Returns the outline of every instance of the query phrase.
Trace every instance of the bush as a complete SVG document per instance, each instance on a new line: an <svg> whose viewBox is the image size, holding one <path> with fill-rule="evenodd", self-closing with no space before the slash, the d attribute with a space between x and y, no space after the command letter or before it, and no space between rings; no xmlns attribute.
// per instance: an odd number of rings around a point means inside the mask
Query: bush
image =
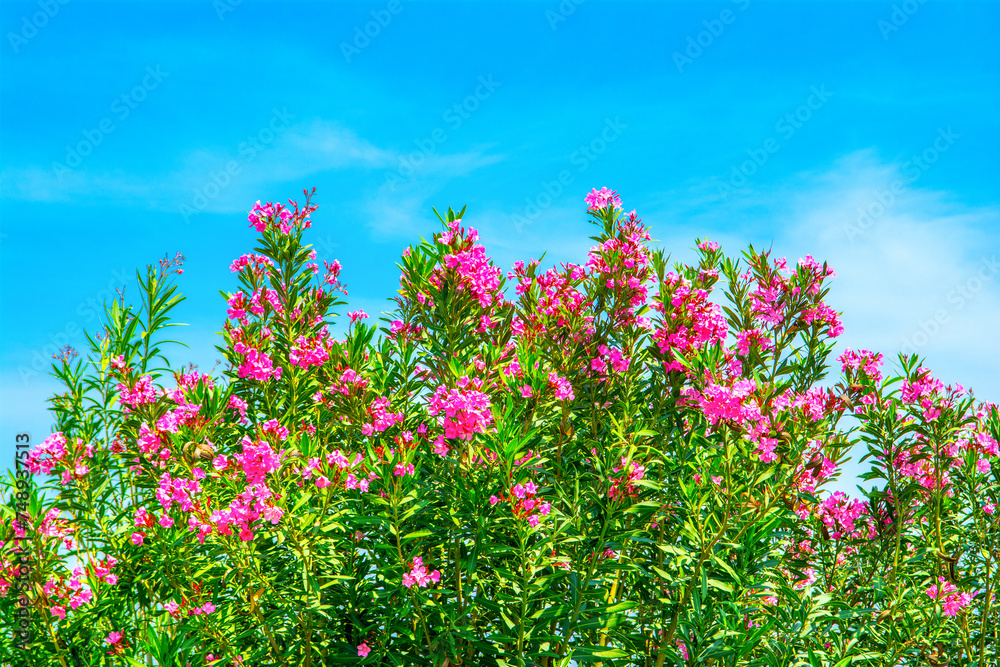
<svg viewBox="0 0 1000 667"><path fill-rule="evenodd" d="M12 500L0 526L1 662L36 665L573 665L997 665L998 614L997 409L935 379L916 357L899 356L898 374L883 378L881 354L848 350L839 358L836 382L827 378L832 342L842 331L838 314L824 302L833 270L808 256L793 267L751 247L735 260L707 240L698 242L698 264L669 264L634 211L626 215L616 194L603 188L586 197L598 233L586 263L543 270L534 259L503 276L458 212L448 209L441 232L405 251L396 308L377 327L355 310L343 340L329 333L330 317L345 306L338 262L319 264L303 237L315 205L256 204L249 216L260 246L231 264L242 285L229 302L220 349L229 363L219 378L171 365L163 353L182 257L137 273L142 304L113 301L85 359L66 349L53 367L67 391L50 399L58 428L5 481ZM823 491L856 445L871 463L863 500ZM30 608L31 647L17 634L20 594Z"/></svg>

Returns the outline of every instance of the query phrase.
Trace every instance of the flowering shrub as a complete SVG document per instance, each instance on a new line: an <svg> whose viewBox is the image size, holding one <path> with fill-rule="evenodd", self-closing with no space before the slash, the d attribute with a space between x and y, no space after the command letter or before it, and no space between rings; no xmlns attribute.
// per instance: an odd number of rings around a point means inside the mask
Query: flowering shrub
<svg viewBox="0 0 1000 667"><path fill-rule="evenodd" d="M636 212L624 213L617 193L603 189L586 196L587 212L597 225L596 243L583 263L542 270L534 259L503 274L459 214L449 208L439 233L405 251L395 308L378 327L360 310L350 311L347 334L337 339L327 327L346 297L338 261L319 263L304 239L315 205L256 203L249 216L259 247L231 263L241 288L229 295L220 348L228 363L219 377L170 366L162 351L177 293L180 257L138 274L142 306L113 301L85 359L66 349L53 368L67 390L51 399L57 430L30 452L22 476L37 475L23 498L26 526L6 507L0 527L0 663L35 665L559 665L997 665L998 656L998 413L960 386L945 386L914 358L901 355L894 375L878 353L847 350L830 369L832 342L842 331L839 315L824 302L833 270L808 256L792 266L752 247L733 259L713 242L699 241L697 263L669 265ZM872 463L860 498L823 491L853 450ZM18 596L30 603L33 643L26 651L15 646ZM35 559L26 576L15 565L15 535Z"/></svg>

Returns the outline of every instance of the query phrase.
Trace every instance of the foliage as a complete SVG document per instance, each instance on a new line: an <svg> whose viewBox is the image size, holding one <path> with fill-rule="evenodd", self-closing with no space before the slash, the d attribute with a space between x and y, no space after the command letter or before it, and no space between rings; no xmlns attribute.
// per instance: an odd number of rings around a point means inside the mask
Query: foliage
<svg viewBox="0 0 1000 667"><path fill-rule="evenodd" d="M585 264L542 269L534 259L503 275L456 211L448 210L439 233L404 252L396 308L376 327L356 310L343 340L329 333L330 318L344 306L339 262L319 264L303 237L315 206L256 204L248 219L260 234L258 248L232 263L242 288L230 295L220 350L229 362L219 378L170 365L162 351L178 294L179 258L139 272L140 307L114 300L84 360L68 349L53 366L67 390L51 399L57 430L24 459L31 472L9 473L0 537L0 663L36 665L571 665L997 665L998 631L997 408L934 379L915 357L899 356L899 374L883 378L880 354L846 351L829 379L832 340L841 333L839 315L824 303L832 270L808 257L792 267L752 247L733 259L712 242L698 242L699 262L670 266L635 213L625 214L616 193L601 189L586 198L598 234ZM854 447L866 450L871 487L859 499L824 491ZM16 601L23 590L32 610L33 643L27 651L16 647ZM25 577L18 568L18 543L35 558ZM15 527L15 509L29 520Z"/></svg>

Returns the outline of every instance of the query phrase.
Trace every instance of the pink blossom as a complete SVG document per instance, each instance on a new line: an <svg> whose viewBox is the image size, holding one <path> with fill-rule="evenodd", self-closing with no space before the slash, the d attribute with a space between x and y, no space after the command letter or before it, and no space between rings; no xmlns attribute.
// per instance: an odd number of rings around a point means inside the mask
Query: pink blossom
<svg viewBox="0 0 1000 667"><path fill-rule="evenodd" d="M403 575L402 583L405 587L409 588L416 584L421 587L427 587L428 583L432 581L436 583L440 580L440 572L436 570L429 574L420 557L414 557L410 567L411 569Z"/></svg>
<svg viewBox="0 0 1000 667"><path fill-rule="evenodd" d="M367 643L361 643L357 648L359 657L367 657L371 650Z"/></svg>
<svg viewBox="0 0 1000 667"><path fill-rule="evenodd" d="M450 449L446 443L443 434L435 440L434 452L442 457L446 457L450 450Z"/></svg>
<svg viewBox="0 0 1000 667"><path fill-rule="evenodd" d="M590 209L604 209L610 205L617 209L622 209L622 203L616 192L612 191L603 186L600 191L593 189L585 198L585 202Z"/></svg>
<svg viewBox="0 0 1000 667"><path fill-rule="evenodd" d="M549 377L549 384L555 387L555 396L557 400L573 401L575 397L572 386L568 380L560 376L554 372L550 372Z"/></svg>
<svg viewBox="0 0 1000 667"><path fill-rule="evenodd" d="M428 403L428 414L434 416L444 413L442 423L445 437L471 440L475 433L485 433L492 422L492 414L490 400L486 394L474 388L475 384L464 377L459 380L460 387L449 389L445 384L438 387Z"/></svg>
<svg viewBox="0 0 1000 667"><path fill-rule="evenodd" d="M272 378L279 379L282 374L282 367L274 367L271 359L267 354L255 349L251 348L246 350L244 362L240 366L238 370L239 377L251 377L260 382L265 382Z"/></svg>

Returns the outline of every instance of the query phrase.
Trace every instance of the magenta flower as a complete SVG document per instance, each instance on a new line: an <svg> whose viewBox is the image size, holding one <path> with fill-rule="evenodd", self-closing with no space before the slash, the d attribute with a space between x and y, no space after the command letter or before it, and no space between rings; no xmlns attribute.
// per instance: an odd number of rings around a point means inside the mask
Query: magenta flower
<svg viewBox="0 0 1000 667"><path fill-rule="evenodd" d="M573 401L575 397L571 383L565 378L561 377L555 372L549 373L549 384L555 387L555 396L557 400Z"/></svg>
<svg viewBox="0 0 1000 667"><path fill-rule="evenodd" d="M612 206L616 209L622 209L622 204L621 200L618 196L616 191L612 191L603 186L600 191L593 189L585 198L586 203L590 209L603 209Z"/></svg>
<svg viewBox="0 0 1000 667"><path fill-rule="evenodd" d="M402 582L405 587L410 588L415 584L421 587L427 587L428 583L432 581L436 583L440 580L440 573L437 569L429 574L420 557L414 557L410 565L411 569L403 575Z"/></svg>
<svg viewBox="0 0 1000 667"><path fill-rule="evenodd" d="M358 657L367 657L369 654L371 649L366 643L362 643L357 647L358 651Z"/></svg>
<svg viewBox="0 0 1000 667"><path fill-rule="evenodd" d="M466 376L459 380L459 387L450 389L444 385L438 387L428 403L428 414L435 416L443 413L442 425L444 429L444 437L471 440L474 434L486 432L493 419L489 396L477 389L478 385L475 381L470 381Z"/></svg>

